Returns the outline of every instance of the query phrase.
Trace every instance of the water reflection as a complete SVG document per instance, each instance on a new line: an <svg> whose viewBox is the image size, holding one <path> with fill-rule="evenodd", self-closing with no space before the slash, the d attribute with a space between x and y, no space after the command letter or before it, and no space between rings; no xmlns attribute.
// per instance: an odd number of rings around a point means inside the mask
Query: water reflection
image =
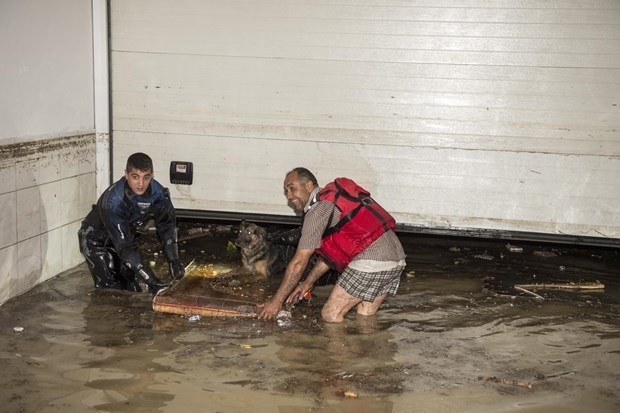
<svg viewBox="0 0 620 413"><path fill-rule="evenodd" d="M164 352L172 350L176 345L162 335L155 337L155 331L152 327L152 313L149 295L113 290L94 290L83 312L85 322L84 333L89 344L88 350L80 355L84 360L80 374L88 374L84 386L96 391L85 398L85 403L99 410L121 412L149 412L156 411L167 403L174 399L175 395L156 389L158 374L170 370L153 360ZM156 347L153 340L157 340Z"/></svg>
<svg viewBox="0 0 620 413"><path fill-rule="evenodd" d="M361 316L353 313L341 323L322 324L318 331L291 331L279 334L276 342L280 347L276 355L286 366L281 370L284 376L281 382L276 385L276 390L293 393L306 392L310 393L321 407L318 412L343 412L392 412L392 402L381 399L387 395L400 393L402 389L402 368L394 359L397 347L387 325L381 322L377 315L371 316ZM297 411L280 408L282 412Z"/></svg>

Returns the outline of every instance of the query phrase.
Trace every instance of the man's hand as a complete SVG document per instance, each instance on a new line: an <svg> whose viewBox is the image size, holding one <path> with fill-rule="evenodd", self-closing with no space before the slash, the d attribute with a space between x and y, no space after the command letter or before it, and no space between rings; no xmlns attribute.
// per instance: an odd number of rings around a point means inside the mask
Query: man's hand
<svg viewBox="0 0 620 413"><path fill-rule="evenodd" d="M319 258L310 272L304 281L300 284L290 293L285 302L287 307L295 304L300 301L305 297L306 293L310 292L313 287L314 283L324 274L330 269L325 262L320 258Z"/></svg>
<svg viewBox="0 0 620 413"><path fill-rule="evenodd" d="M296 287L291 293L288 297L285 302L286 307L289 308L293 305L299 302L302 298L305 291L302 291L301 287Z"/></svg>
<svg viewBox="0 0 620 413"><path fill-rule="evenodd" d="M263 304L258 305L259 311L257 317L260 319L271 320L275 320L281 308L282 304L275 299L272 299L267 302Z"/></svg>
<svg viewBox="0 0 620 413"><path fill-rule="evenodd" d="M310 257L315 251L311 249L297 249L295 255L289 263L285 272L284 278L281 283L281 284L273 298L264 304L258 306L258 318L261 319L272 320L276 318L286 298L299 282L302 274L308 262Z"/></svg>
<svg viewBox="0 0 620 413"><path fill-rule="evenodd" d="M305 282L294 289L285 301L286 307L289 307L297 303L303 299L305 295L312 287Z"/></svg>
<svg viewBox="0 0 620 413"><path fill-rule="evenodd" d="M178 280L184 277L185 273L185 271L184 267L179 260L173 260L169 262L169 273L173 280Z"/></svg>

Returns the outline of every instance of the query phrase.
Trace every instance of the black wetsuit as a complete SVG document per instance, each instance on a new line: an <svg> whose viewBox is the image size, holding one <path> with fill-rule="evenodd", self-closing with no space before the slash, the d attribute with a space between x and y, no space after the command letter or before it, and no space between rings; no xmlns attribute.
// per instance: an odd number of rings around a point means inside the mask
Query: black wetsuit
<svg viewBox="0 0 620 413"><path fill-rule="evenodd" d="M96 288L115 288L141 292L139 281L144 281L153 293L163 286L149 267L144 265L136 238L137 231L147 220L154 219L157 233L164 247L164 254L169 262L178 262L179 258L178 253L175 211L166 188L153 179L144 195L134 194L123 177L111 186L102 194L97 203L83 221L78 233L80 250L86 259Z"/></svg>

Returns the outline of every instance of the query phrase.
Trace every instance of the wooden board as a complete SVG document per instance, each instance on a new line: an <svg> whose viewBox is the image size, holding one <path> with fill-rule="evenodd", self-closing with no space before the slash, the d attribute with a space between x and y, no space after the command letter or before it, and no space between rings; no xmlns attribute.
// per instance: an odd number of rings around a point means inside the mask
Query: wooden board
<svg viewBox="0 0 620 413"><path fill-rule="evenodd" d="M257 303L242 299L233 291L226 293L215 291L212 287L216 279L202 276L187 275L170 287L159 292L153 299L153 309L157 312L170 313L184 315L222 316L250 317L255 316Z"/></svg>

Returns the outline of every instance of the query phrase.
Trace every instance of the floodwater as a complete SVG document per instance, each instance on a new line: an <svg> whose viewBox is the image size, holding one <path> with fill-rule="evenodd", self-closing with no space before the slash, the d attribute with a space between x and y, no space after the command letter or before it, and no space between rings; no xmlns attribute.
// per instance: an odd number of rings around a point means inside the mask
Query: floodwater
<svg viewBox="0 0 620 413"><path fill-rule="evenodd" d="M291 309L292 318L270 322L249 318L202 318L192 322L188 316L154 313L150 294L94 290L85 264L62 274L3 304L0 312L2 375L0 379L0 410L5 413L24 412L273 412L277 413L516 412L619 412L620 408L620 261L619 250L512 242L524 251L511 252L502 241L408 235L401 236L409 258L398 295L387 300L375 317L358 317L352 312L342 324L326 324L320 321L320 308L332 287L316 287L314 298ZM228 242L235 239L235 226L208 224L182 242L182 260L233 266L240 262L238 252L227 250ZM604 290L535 290L540 298L510 290L513 284L534 283L596 282L604 283ZM156 249L147 252L160 274L166 274ZM263 286L267 294L278 286L276 280Z"/></svg>

